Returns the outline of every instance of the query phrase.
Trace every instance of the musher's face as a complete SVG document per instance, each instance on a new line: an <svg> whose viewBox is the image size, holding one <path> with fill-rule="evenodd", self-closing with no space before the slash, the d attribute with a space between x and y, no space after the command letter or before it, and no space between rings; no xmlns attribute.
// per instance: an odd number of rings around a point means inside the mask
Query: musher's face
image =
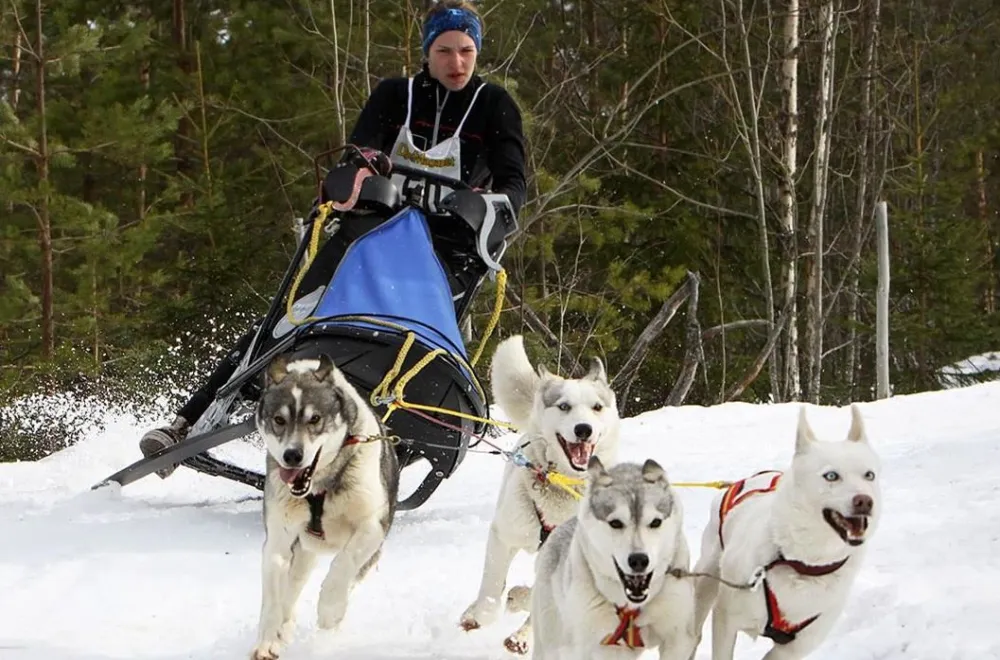
<svg viewBox="0 0 1000 660"><path fill-rule="evenodd" d="M463 32L454 30L442 33L433 41L428 53L429 74L451 91L460 91L468 84L475 68L477 53L475 43L472 38Z"/></svg>

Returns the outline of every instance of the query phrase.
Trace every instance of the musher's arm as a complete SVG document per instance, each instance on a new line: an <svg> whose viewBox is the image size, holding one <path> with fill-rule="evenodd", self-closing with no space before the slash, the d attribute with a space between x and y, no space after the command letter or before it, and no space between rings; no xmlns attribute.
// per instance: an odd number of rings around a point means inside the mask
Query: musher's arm
<svg viewBox="0 0 1000 660"><path fill-rule="evenodd" d="M486 136L487 164L493 179L491 188L493 192L506 194L518 215L526 199L525 148L521 113L513 98L503 89L493 108L493 113Z"/></svg>

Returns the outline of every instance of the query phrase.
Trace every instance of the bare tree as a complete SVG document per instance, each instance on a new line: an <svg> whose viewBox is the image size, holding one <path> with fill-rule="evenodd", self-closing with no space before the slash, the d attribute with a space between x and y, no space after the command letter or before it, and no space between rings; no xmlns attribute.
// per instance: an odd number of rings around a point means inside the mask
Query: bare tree
<svg viewBox="0 0 1000 660"><path fill-rule="evenodd" d="M871 207L869 200L871 181L874 171L874 150L873 139L875 127L874 81L876 73L876 61L881 0L868 0L865 4L867 10L865 18L864 47L861 94L860 141L858 156L859 164L854 212L850 231L852 240L849 255L847 292L848 296L847 324L849 351L844 377L855 387L857 379L856 370L860 360L861 348L857 339L857 333L860 305L860 283L859 278L861 258L864 242L866 220L871 218Z"/></svg>
<svg viewBox="0 0 1000 660"><path fill-rule="evenodd" d="M364 54L362 64L363 69L362 73L364 82L365 95L366 99L371 93L370 57L371 43L371 0L362 0L362 7L364 27Z"/></svg>
<svg viewBox="0 0 1000 660"><path fill-rule="evenodd" d="M813 160L813 190L808 232L808 275L806 283L806 350L805 355L808 398L815 404L819 404L823 353L823 304L824 288L823 283L824 229L832 133L833 101L836 43L840 13L838 0L827 0L823 5L820 20L823 34Z"/></svg>
<svg viewBox="0 0 1000 660"><path fill-rule="evenodd" d="M343 97L343 86L340 81L342 76L340 62L339 32L337 23L336 0L330 0L330 8L332 32L332 53L333 57L332 90L338 129L339 146L346 143L346 114Z"/></svg>
<svg viewBox="0 0 1000 660"><path fill-rule="evenodd" d="M192 67L188 41L188 25L185 4L185 0L173 0L172 7L172 38L179 70L185 78L191 74ZM184 113L178 123L175 141L176 169L182 180L191 180L194 168L190 154L194 125L189 113ZM190 189L185 189L182 193L182 207L189 210L194 204L194 195Z"/></svg>
<svg viewBox="0 0 1000 660"><path fill-rule="evenodd" d="M788 312L785 336L784 367L785 396L791 400L799 400L801 389L799 372L796 293L797 289L796 252L796 187L798 128L799 124L798 107L798 80L800 8L798 0L788 0L787 13L785 17L781 88L783 112L782 132L783 152L783 164L778 217L781 229L783 260L783 306Z"/></svg>
<svg viewBox="0 0 1000 660"><path fill-rule="evenodd" d="M622 393L620 398L625 402L628 398L628 394L653 341L660 335L686 300L692 297L695 301L694 307L689 308L689 314L696 316L697 296L700 280L697 274L689 271L685 282L676 288L663 304L658 312L650 321L633 344L625 361L610 382Z"/></svg>

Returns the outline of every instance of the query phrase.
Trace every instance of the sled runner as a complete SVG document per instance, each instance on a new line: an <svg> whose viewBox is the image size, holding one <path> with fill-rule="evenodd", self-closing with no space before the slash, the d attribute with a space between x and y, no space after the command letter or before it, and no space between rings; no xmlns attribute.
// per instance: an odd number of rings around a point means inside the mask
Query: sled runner
<svg viewBox="0 0 1000 660"><path fill-rule="evenodd" d="M507 195L476 192L460 181L390 163L384 155L347 146L353 156L320 179L317 201L304 226L304 234L264 317L260 321L231 378L217 392L207 411L199 418L184 441L135 462L97 484L95 488L114 482L123 486L176 463L204 473L263 488L264 475L229 463L209 452L214 447L254 433L252 415L266 366L274 356L285 353L298 358L328 355L383 419L404 469L424 458L431 468L417 488L397 505L401 510L417 509L463 461L472 437L485 431L489 405L459 328L469 312L473 298L487 276L504 276L499 262L518 223Z"/></svg>

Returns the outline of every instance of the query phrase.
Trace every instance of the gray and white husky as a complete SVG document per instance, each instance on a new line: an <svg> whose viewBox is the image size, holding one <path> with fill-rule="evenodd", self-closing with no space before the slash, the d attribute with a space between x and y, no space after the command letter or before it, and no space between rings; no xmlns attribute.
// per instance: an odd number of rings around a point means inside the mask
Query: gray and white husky
<svg viewBox="0 0 1000 660"><path fill-rule="evenodd" d="M534 660L560 660L637 658L647 650L658 647L660 660L685 660L694 652L696 640L694 626L694 584L689 578L667 575L671 570L688 571L689 549L683 532L683 509L661 465L649 458L644 464L622 463L607 469L596 456L589 461L587 489L578 515L557 527L536 557L536 579L531 598Z"/></svg>
<svg viewBox="0 0 1000 660"><path fill-rule="evenodd" d="M522 335L515 335L501 342L495 352L491 366L491 386L494 399L522 434L517 446L533 465L575 477L584 476L590 459L596 455L609 464L617 459L620 420L615 394L609 385L603 363L597 358L593 359L589 372L581 378L565 378L551 373L543 365L533 368L525 351ZM493 623L498 616L510 566L518 551L534 553L554 527L576 514L579 499L564 490L540 481L535 473L509 461L505 467L487 542L483 571L477 598L462 614L460 626L468 631ZM504 641L511 652L526 653L530 636L530 616L523 626ZM527 610L530 600L530 588L514 587L510 592L507 605L510 611Z"/></svg>
<svg viewBox="0 0 1000 660"><path fill-rule="evenodd" d="M290 360L280 355L267 368L264 387L256 411L256 427L267 445L264 499L265 537L262 560L262 599L257 641L251 660L274 660L289 641L294 628L294 607L320 553L336 553L320 589L318 604L318 626L323 629L334 629L344 617L350 590L378 560L383 542L393 522L397 498L399 468L394 448L379 439L383 429L370 407L325 354L317 359Z"/></svg>
<svg viewBox="0 0 1000 660"><path fill-rule="evenodd" d="M754 573L763 570L763 589L749 590L720 584L712 578L698 578L696 590L696 628L699 634L708 615L712 613L712 660L732 660L738 633L771 638L774 643L765 660L796 660L807 656L826 638L844 608L851 587L863 563L867 541L875 531L880 515L880 461L868 441L859 407L851 405L852 422L845 441L820 442L808 424L804 406L800 411L794 455L787 471L762 471L738 481L714 499L713 509L702 539L701 555L695 569L735 583L746 583Z"/></svg>

